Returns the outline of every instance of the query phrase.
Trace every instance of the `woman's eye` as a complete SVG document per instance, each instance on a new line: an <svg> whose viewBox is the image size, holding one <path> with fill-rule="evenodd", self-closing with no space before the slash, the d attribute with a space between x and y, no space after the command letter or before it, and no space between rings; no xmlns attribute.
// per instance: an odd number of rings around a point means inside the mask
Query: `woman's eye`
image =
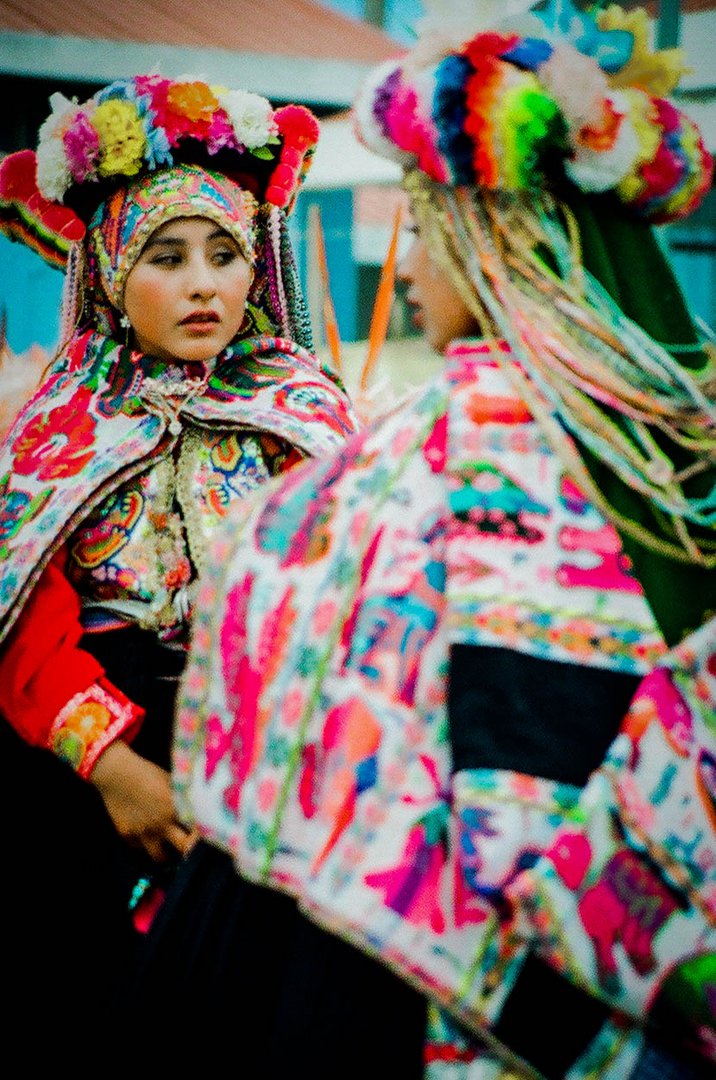
<svg viewBox="0 0 716 1080"><path fill-rule="evenodd" d="M236 259L238 253L232 249L227 248L225 249L218 249L214 254L214 260L219 266L227 265Z"/></svg>
<svg viewBox="0 0 716 1080"><path fill-rule="evenodd" d="M176 253L161 253L152 257L150 261L152 265L163 267L172 267L180 264L181 260L181 256Z"/></svg>

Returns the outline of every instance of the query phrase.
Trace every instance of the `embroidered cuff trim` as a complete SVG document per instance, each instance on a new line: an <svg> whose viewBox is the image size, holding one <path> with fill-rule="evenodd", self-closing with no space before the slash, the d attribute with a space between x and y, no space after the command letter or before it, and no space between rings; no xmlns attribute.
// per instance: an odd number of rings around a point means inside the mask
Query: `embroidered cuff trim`
<svg viewBox="0 0 716 1080"><path fill-rule="evenodd" d="M59 712L51 727L48 740L48 747L86 779L96 761L107 745L133 726L143 714L141 709L103 679L100 679L85 690L74 695Z"/></svg>

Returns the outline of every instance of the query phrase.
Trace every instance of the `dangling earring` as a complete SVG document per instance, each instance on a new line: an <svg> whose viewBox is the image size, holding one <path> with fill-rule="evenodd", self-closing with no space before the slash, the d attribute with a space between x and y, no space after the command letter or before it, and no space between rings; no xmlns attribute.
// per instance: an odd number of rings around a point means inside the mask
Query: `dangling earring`
<svg viewBox="0 0 716 1080"><path fill-rule="evenodd" d="M131 327L131 323L127 315L123 314L119 319L119 323L122 328L125 332L125 338L124 343L128 348L129 342L129 334Z"/></svg>

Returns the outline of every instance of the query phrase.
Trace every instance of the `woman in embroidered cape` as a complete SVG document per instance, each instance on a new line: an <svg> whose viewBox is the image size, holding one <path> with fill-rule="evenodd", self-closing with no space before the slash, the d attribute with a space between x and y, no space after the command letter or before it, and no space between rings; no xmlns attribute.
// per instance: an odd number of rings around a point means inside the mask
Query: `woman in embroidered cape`
<svg viewBox="0 0 716 1080"><path fill-rule="evenodd" d="M153 904L161 898L155 875L189 851L195 836L175 814L168 774L173 699L185 656L195 580L216 529L260 484L307 457L326 453L356 428L351 407L341 386L310 352L310 330L287 234L286 218L319 136L317 120L299 105L275 110L259 95L152 75L115 82L81 105L53 94L51 116L41 128L38 149L6 157L0 171L0 224L10 236L30 243L47 259L67 262L61 348L40 388L18 417L2 444L0 468L0 708L8 810L19 820L9 843L21 876L8 907L18 961L7 966L18 1018L31 1008L49 1016L49 1029L75 1013L89 1031L96 1028L123 963L138 946ZM73 997L64 989L72 965Z"/></svg>
<svg viewBox="0 0 716 1080"><path fill-rule="evenodd" d="M500 6L444 5L410 55L377 71L357 101L356 124L367 145L403 163L419 236L402 270L419 325L446 354L445 371L401 410L351 439L339 455L296 470L256 508L237 538L223 535L199 591L193 641L180 699L174 767L180 807L203 835L234 858L239 874L222 929L224 1013L240 1019L265 1076L496 1077L626 1077L655 1063L660 1075L705 1076L716 1055L713 1001L715 822L714 444L713 370L649 225L689 212L709 185L712 164L694 125L667 98L683 67L678 53L651 53L646 13L584 13L569 3L550 3L536 17L521 0ZM179 1003L197 1008L186 951L174 951ZM197 926L197 958L220 931ZM272 921L229 919L267 905Z"/></svg>

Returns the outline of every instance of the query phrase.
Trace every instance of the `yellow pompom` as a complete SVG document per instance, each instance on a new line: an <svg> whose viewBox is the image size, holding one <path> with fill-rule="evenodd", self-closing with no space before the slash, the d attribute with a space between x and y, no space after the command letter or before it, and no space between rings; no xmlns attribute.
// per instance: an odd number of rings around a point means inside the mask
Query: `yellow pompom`
<svg viewBox="0 0 716 1080"><path fill-rule="evenodd" d="M135 105L128 101L120 99L112 99L99 104L91 118L91 122L100 137L100 157L98 171L101 176L123 175L128 176L135 175L142 167L146 142L146 136Z"/></svg>

